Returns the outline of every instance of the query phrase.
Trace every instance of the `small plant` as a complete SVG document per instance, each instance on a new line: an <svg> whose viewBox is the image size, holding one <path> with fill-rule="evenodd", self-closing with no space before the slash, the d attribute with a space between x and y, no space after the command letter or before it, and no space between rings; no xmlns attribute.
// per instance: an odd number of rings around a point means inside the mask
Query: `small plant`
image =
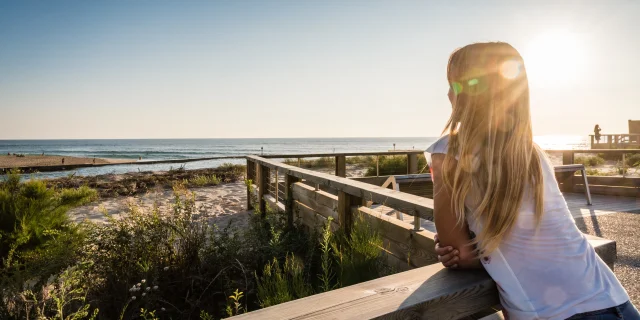
<svg viewBox="0 0 640 320"><path fill-rule="evenodd" d="M243 292L242 292L237 289L236 289L230 297L229 295L230 303L231 304L227 304L226 311L226 312L229 317L237 315L243 313L246 308L242 306L241 302L240 301L243 297L244 296Z"/></svg>
<svg viewBox="0 0 640 320"><path fill-rule="evenodd" d="M575 158L575 163L578 164L582 164L586 166L584 167L591 167L601 165L605 163L605 159L599 156L588 156L584 157L580 156Z"/></svg>
<svg viewBox="0 0 640 320"><path fill-rule="evenodd" d="M640 167L640 154L627 154L625 158L626 158L626 162L627 166L632 167Z"/></svg>
<svg viewBox="0 0 640 320"><path fill-rule="evenodd" d="M333 219L329 217L325 226L322 233L322 237L320 242L321 262L321 270L322 272L320 276L321 285L320 287L323 292L329 291L333 289L331 283L334 276L332 270L332 262L330 258L332 236L331 227L331 223Z"/></svg>

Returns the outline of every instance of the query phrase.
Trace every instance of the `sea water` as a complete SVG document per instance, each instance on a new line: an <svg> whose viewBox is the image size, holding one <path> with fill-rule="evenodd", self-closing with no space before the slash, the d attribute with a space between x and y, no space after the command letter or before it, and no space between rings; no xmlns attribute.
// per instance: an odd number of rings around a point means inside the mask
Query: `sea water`
<svg viewBox="0 0 640 320"><path fill-rule="evenodd" d="M182 166L186 169L194 169L214 167L226 162L233 163L245 163L240 159L232 159L199 161L182 164L143 164L145 160L158 160L200 158L226 156L242 156L250 154L295 154L361 152L382 152L392 150L425 150L438 137L403 137L401 138L291 138L217 139L138 139L98 140L0 140L0 154L14 153L21 154L38 154L98 158L127 159L136 160L141 157L143 161L132 165L118 165L90 168L83 168L69 171L40 173L36 176L45 178L64 176L69 174L86 175L93 175L142 171L161 171ZM586 138L577 136L541 136L534 139L545 149L587 149Z"/></svg>

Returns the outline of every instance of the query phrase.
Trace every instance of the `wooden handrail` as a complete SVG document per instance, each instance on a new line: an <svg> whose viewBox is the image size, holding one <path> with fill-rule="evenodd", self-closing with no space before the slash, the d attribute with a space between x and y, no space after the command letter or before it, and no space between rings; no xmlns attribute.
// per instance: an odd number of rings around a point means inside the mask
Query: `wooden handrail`
<svg viewBox="0 0 640 320"><path fill-rule="evenodd" d="M265 158L271 159L276 158L280 159L287 158L312 158L325 157L348 156L365 156L388 155L394 155L423 154L425 150L402 150L398 151L376 152L361 152L339 153L323 153L301 154L278 154L260 155L260 157Z"/></svg>
<svg viewBox="0 0 640 320"><path fill-rule="evenodd" d="M432 199L422 197L361 182L320 172L300 168L272 160L257 156L247 156L247 160L257 163L258 165L277 170L284 175L288 175L330 188L362 199L384 204L394 208L419 215L424 218L432 218L433 208L434 204Z"/></svg>
<svg viewBox="0 0 640 320"><path fill-rule="evenodd" d="M272 320L289 319L435 319L458 319L476 313L499 303L498 294L495 283L484 270L448 270L438 263L327 292L292 301L230 318L235 320L250 319ZM601 258L612 267L616 253L615 241L589 236L589 241Z"/></svg>

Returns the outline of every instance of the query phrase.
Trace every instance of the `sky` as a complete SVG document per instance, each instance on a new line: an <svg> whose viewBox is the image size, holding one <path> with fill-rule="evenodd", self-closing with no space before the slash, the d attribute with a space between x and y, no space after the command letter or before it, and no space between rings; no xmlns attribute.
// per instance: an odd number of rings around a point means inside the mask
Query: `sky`
<svg viewBox="0 0 640 320"><path fill-rule="evenodd" d="M435 1L241 1L20 1L0 0L0 139L51 139L320 137L431 137L440 135L451 110L447 97L446 64L452 50L477 41L507 41L522 52L530 79L532 116L535 135L589 135L597 122L605 133L627 133L627 119L640 119L636 81L640 81L640 0Z"/></svg>

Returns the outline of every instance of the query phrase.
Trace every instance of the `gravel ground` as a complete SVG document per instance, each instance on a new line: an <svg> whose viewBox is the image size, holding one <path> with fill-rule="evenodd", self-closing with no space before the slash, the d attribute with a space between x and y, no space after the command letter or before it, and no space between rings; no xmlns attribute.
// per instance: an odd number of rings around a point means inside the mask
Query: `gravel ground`
<svg viewBox="0 0 640 320"><path fill-rule="evenodd" d="M640 306L640 239L637 234L640 230L640 213L632 213L622 212L613 214L595 216L580 218L576 218L576 223L580 230L589 234L609 239L615 240L617 247L617 260L615 264L614 269L616 275L628 293L632 301L636 306Z"/></svg>

